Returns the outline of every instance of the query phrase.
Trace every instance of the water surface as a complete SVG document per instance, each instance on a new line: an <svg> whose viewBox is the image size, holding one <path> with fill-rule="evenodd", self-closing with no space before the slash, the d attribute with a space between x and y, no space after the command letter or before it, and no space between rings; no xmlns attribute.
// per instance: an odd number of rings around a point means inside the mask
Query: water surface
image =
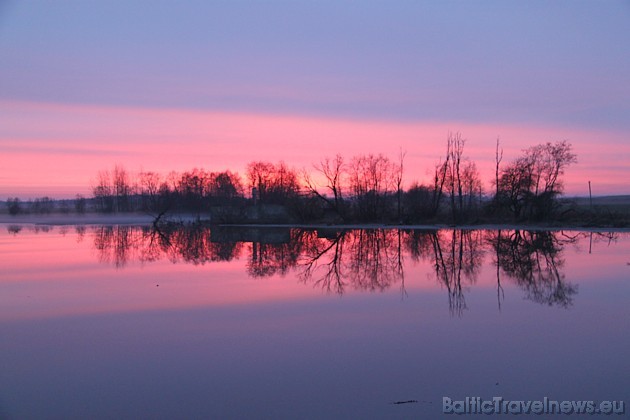
<svg viewBox="0 0 630 420"><path fill-rule="evenodd" d="M127 226L79 227L3 226L0 232L0 338L0 418L433 418L441 416L442 397L499 396L509 399L625 400L630 403L630 236L620 233L457 230L421 231L416 230L178 229L163 231Z"/></svg>

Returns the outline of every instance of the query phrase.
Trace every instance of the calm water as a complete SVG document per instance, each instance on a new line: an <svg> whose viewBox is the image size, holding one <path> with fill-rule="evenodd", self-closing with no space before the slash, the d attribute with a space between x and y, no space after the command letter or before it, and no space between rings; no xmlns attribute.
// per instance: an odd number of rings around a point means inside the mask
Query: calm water
<svg viewBox="0 0 630 420"><path fill-rule="evenodd" d="M0 418L440 418L443 395L456 399L501 396L508 399L623 400L630 404L630 236L620 233L497 231L300 230L266 229L177 230L160 232L136 227L22 227L3 225L0 232Z"/></svg>

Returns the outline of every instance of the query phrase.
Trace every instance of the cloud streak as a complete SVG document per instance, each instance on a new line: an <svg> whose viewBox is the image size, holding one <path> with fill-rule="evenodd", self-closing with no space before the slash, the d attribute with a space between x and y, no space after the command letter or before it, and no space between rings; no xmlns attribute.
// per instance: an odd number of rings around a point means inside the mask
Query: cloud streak
<svg viewBox="0 0 630 420"><path fill-rule="evenodd" d="M446 137L449 131L460 131L467 140L466 154L477 163L487 184L492 177L495 139L500 135L505 154L505 162L518 156L523 148L543 142L566 139L573 144L580 163L567 171L567 192L575 194L583 193L587 178L607 187L606 192L624 193L630 189L625 180L630 179L630 169L625 164L630 153L630 147L623 132L548 126L467 124L458 121L416 123L395 121L308 117L288 115L192 111L184 109L163 109L46 104L10 103L0 103L0 109L10 108L25 118L16 124L10 113L0 113L0 148L5 158L0 165L0 171L8 177L0 185L0 195L7 194L8 187L19 185L44 188L62 185L85 185L84 194L98 171L120 163L132 171L154 170L165 174L172 170L181 171L201 167L211 170L231 169L243 173L247 163L255 160L284 161L299 168L308 168L322 158L340 153L347 157L363 153L383 153L393 158L401 147L407 151L406 182L429 182L431 167L443 156ZM14 138L24 132L29 125L33 126L28 139Z"/></svg>

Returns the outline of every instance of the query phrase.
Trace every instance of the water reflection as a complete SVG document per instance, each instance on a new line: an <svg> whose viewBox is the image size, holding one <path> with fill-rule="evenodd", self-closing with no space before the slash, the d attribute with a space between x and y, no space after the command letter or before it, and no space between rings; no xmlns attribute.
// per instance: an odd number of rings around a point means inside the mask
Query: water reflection
<svg viewBox="0 0 630 420"><path fill-rule="evenodd" d="M348 287L354 290L382 291L399 283L404 297L404 259L406 255L416 261L427 261L432 264L435 281L447 291L450 313L460 316L467 309L465 291L476 282L486 251L493 250L496 268L498 309L504 296L501 282L503 276L516 283L525 293L526 298L538 303L565 308L573 304L573 298L577 293L577 286L567 281L563 272L564 260L562 255L565 245L574 244L586 232L570 236L563 232L508 230L489 231L473 230L438 230L430 231L383 229L336 230L274 229L215 229L192 227L158 230L151 227L105 226L93 229L94 245L100 261L122 267L132 260L148 262L166 258L175 263L180 262L199 264L220 261L229 261L247 255L246 273L253 277L283 276L293 269L304 283L310 283L329 292L343 294ZM615 233L596 234L596 238L615 239ZM591 241L594 233L588 233Z"/></svg>
<svg viewBox="0 0 630 420"><path fill-rule="evenodd" d="M151 262L166 258L175 263L180 262L191 263L196 265L219 261L229 261L240 256L244 242L224 241L211 241L211 233L210 229L190 228L159 230L151 227L117 226L103 226L93 229L94 246L101 262L110 263L118 267L123 267L132 261Z"/></svg>
<svg viewBox="0 0 630 420"><path fill-rule="evenodd" d="M526 298L538 303L566 307L571 306L578 287L567 281L562 271L564 265L563 248L568 244L575 243L582 234L568 236L562 232L513 230L507 231L455 230L433 230L429 231L386 229L334 230L276 229L235 229L181 228L162 231L147 227L110 226L97 228L94 233L94 245L98 252L100 261L122 267L132 259L143 261L153 261L166 257L172 261L199 264L217 261L229 261L247 254L247 274L253 277L268 277L274 275L284 275L291 270L295 270L300 280L317 286L328 292L342 294L348 289L370 291L382 291L399 283L404 297L404 259L407 255L412 261L429 262L433 268L433 277L447 292L449 308L452 314L460 316L467 308L465 290L476 283L486 253L492 249L497 270L497 295L499 310L504 296L501 281L505 277L516 283L525 292Z"/></svg>
<svg viewBox="0 0 630 420"><path fill-rule="evenodd" d="M567 246L578 246L579 240L588 238L590 251L594 242L605 241L610 244L618 239L620 233L530 231L524 230L471 230L331 229L263 228L258 229L179 227L158 230L150 226L111 226L89 227L76 227L77 242L91 237L99 261L121 269L133 262L149 263L165 259L172 262L198 265L244 259L247 275L257 278L284 276L291 271L301 282L321 289L328 293L343 294L350 290L376 292L399 286L403 299L407 294L405 287L405 271L414 265L423 264L429 267L429 278L446 292L450 313L460 317L467 308L466 295L477 282L484 264L495 266L497 304L500 311L504 298L503 285L508 281L521 289L527 299L540 304L567 308L573 304L578 288L566 278L564 251ZM19 235L22 230L20 226L7 226L10 235ZM50 232L52 227L31 227L37 232Z"/></svg>
<svg viewBox="0 0 630 420"><path fill-rule="evenodd" d="M565 307L572 305L574 296L577 292L577 286L567 282L562 271L564 264L562 253L563 249L567 244L576 243L578 236L569 236L558 233L543 231L511 231L505 232L500 230L495 232L488 232L488 241L495 250L496 265L510 278L514 280L525 292L528 299L543 304ZM500 272L497 272L497 283L500 288Z"/></svg>
<svg viewBox="0 0 630 420"><path fill-rule="evenodd" d="M342 294L348 286L356 290L383 291L399 281L404 291L404 277L402 243L403 232L399 230L375 229L373 230L356 230L333 232L323 232L320 236L314 230L307 238L305 251L299 269L301 279L306 283L310 282L328 291Z"/></svg>
<svg viewBox="0 0 630 420"><path fill-rule="evenodd" d="M449 232L445 231L434 233L431 237L436 278L439 283L443 284L448 292L449 306L451 313L461 315L466 306L464 291L464 285L473 285L476 281L483 258L482 240L483 232L477 231L453 230Z"/></svg>

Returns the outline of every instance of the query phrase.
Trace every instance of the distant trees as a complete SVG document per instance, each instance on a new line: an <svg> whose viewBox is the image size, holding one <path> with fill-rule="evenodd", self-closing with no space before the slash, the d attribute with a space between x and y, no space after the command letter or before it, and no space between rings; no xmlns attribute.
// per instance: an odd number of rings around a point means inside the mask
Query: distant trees
<svg viewBox="0 0 630 420"><path fill-rule="evenodd" d="M225 171L224 172L214 173L210 176L209 189L210 196L219 201L228 202L232 202L244 196L244 188L240 176L236 173Z"/></svg>
<svg viewBox="0 0 630 420"><path fill-rule="evenodd" d="M466 141L459 133L449 133L447 141L447 157L445 163L446 168L445 173L446 178L445 182L448 188L448 192L450 199L451 214L453 223L458 223L468 220L475 215L480 199L482 188L480 177L475 163L464 156L464 148Z"/></svg>
<svg viewBox="0 0 630 420"><path fill-rule="evenodd" d="M427 220L433 218L437 211L437 203L439 202L436 198L436 191L433 189L424 185L419 184L415 181L403 195L403 221L407 223L411 223L423 220Z"/></svg>
<svg viewBox="0 0 630 420"><path fill-rule="evenodd" d="M452 154L451 149L451 136L450 132L447 141L447 147L444 160L439 162L434 165L433 173L430 184L426 186L416 183L412 184L412 187L408 191L405 198L407 210L407 220L414 222L420 219L424 220L435 218L439 212L444 195L445 189L448 185Z"/></svg>
<svg viewBox="0 0 630 420"><path fill-rule="evenodd" d="M405 216L408 221L431 220L438 216L443 206L444 198L448 199L448 210L453 223L459 223L470 220L476 216L481 205L482 187L481 179L475 163L467 158L464 154L464 148L466 141L459 133L449 133L447 138L445 158L435 165L430 185L414 183L405 194L404 200L406 212Z"/></svg>
<svg viewBox="0 0 630 420"><path fill-rule="evenodd" d="M194 211L201 211L206 209L209 193L209 188L210 174L204 170L195 168L194 170L182 173L177 183L176 193L178 194L179 201L184 209Z"/></svg>
<svg viewBox="0 0 630 420"><path fill-rule="evenodd" d="M295 199L298 195L300 191L300 186L297 173L294 169L289 168L283 161L276 164L259 161L257 162L251 162L247 167L247 177L251 188L256 188L259 199L261 203L270 204L281 204L287 201Z"/></svg>
<svg viewBox="0 0 630 420"><path fill-rule="evenodd" d="M144 211L155 214L161 214L169 210L178 210L196 212L208 211L212 206L235 204L239 199L243 199L244 191L243 185L239 175L230 171L212 172L197 168L180 174L173 172L164 178L156 172L146 171L141 172L135 177L121 166L116 166L113 171L99 171L93 190L95 209L101 212Z"/></svg>
<svg viewBox="0 0 630 420"><path fill-rule="evenodd" d="M12 215L16 215L22 212L22 207L19 198L15 197L16 198L8 198L6 203L8 208L9 214Z"/></svg>
<svg viewBox="0 0 630 420"><path fill-rule="evenodd" d="M142 210L147 211L153 211L159 207L160 193L160 189L162 182L161 177L158 173L147 171L149 172L140 172L138 179L138 192L140 196Z"/></svg>
<svg viewBox="0 0 630 420"><path fill-rule="evenodd" d="M95 207L97 211L104 212L110 212L114 211L113 189L108 171L99 171L97 175L96 183L92 189L95 202Z"/></svg>
<svg viewBox="0 0 630 420"><path fill-rule="evenodd" d="M130 198L132 194L132 187L130 181L130 177L126 169L119 165L116 165L113 170L112 174L113 194L115 211L122 212L131 210Z"/></svg>
<svg viewBox="0 0 630 420"><path fill-rule="evenodd" d="M34 213L41 214L48 214L52 212L54 208L54 204L52 198L45 196L38 198L34 199L30 206L30 210Z"/></svg>
<svg viewBox="0 0 630 420"><path fill-rule="evenodd" d="M81 194L77 194L74 201L75 209L76 213L81 214L85 213L87 206L87 202L86 198L82 195Z"/></svg>
<svg viewBox="0 0 630 420"><path fill-rule="evenodd" d="M356 216L360 221L374 221L381 220L388 214L389 210L388 196L392 195L396 184L395 178L397 173L397 168L388 158L381 154L377 155L370 154L355 156L350 163L348 170L349 189L353 193L355 202Z"/></svg>
<svg viewBox="0 0 630 420"><path fill-rule="evenodd" d="M494 195L491 199L484 199L482 182L477 165L465 155L466 139L459 133L448 133L445 152L435 165L429 182L423 184L411 181L407 189L402 188L406 154L401 150L396 162L382 154L360 154L347 159L339 155L324 158L309 171L298 172L283 162L252 161L247 165L244 180L236 173L230 171L214 172L199 168L179 173L173 172L165 176L149 171L134 175L118 165L110 171L99 171L93 187L94 200L89 204L101 212L140 210L156 214L172 211L193 212L197 214L220 211L222 220L230 219L229 214L251 215L255 218L273 213L278 216L276 222L289 215L291 220L305 222L316 221L329 223L353 221L366 222L431 223L447 219L455 224L476 221L485 214L499 220L507 217L520 220L545 220L553 215L557 207L557 198L563 188L562 177L566 168L577 161L569 142L564 141L536 145L524 150L523 154L508 164L502 164L503 152L497 139L495 155ZM245 208L251 188L253 203L260 205L250 211ZM77 212L86 210L84 204L77 204Z"/></svg>
<svg viewBox="0 0 630 420"><path fill-rule="evenodd" d="M523 155L514 160L499 171L497 194L495 198L495 205L500 209L507 209L515 219L525 218L540 220L551 216L556 206L556 199L563 189L562 176L566 167L578 161L576 155L571 152L572 145L564 140L553 144L549 142L525 149Z"/></svg>

